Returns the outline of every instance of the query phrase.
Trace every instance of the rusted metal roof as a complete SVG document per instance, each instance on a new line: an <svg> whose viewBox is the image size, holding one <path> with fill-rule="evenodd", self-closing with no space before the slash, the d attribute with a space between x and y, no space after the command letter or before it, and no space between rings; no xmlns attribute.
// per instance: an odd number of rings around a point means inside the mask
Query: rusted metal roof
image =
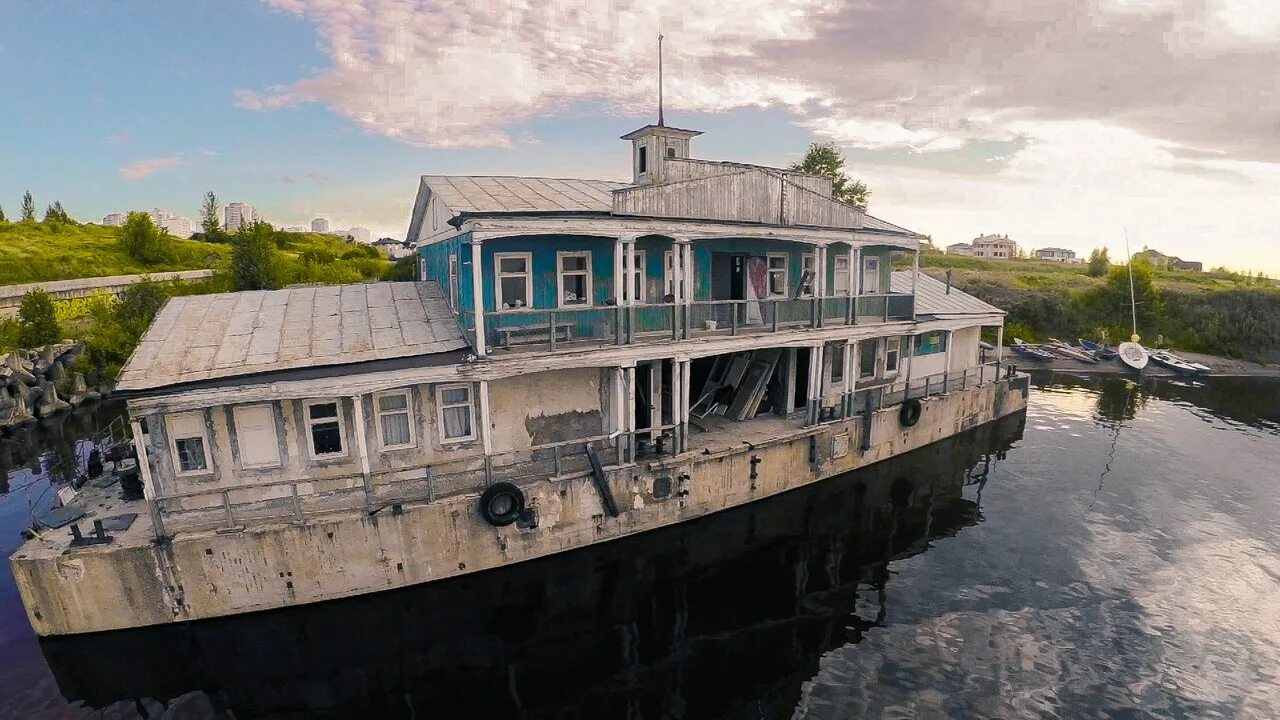
<svg viewBox="0 0 1280 720"><path fill-rule="evenodd" d="M612 210L612 191L627 186L626 183L597 180L502 176L444 176L426 175L422 179L454 213L475 212L504 212L589 211L607 213Z"/></svg>
<svg viewBox="0 0 1280 720"><path fill-rule="evenodd" d="M1004 314L1006 312L954 287L948 292L946 283L921 271L919 275L916 290L916 311L918 315L947 316ZM891 275L890 291L894 293L911 293L912 271L894 271Z"/></svg>
<svg viewBox="0 0 1280 720"><path fill-rule="evenodd" d="M429 282L397 282L325 286L174 297L165 304L123 370L118 388L124 391L153 390L177 384L282 370L345 364L446 352L468 346L437 284Z"/></svg>

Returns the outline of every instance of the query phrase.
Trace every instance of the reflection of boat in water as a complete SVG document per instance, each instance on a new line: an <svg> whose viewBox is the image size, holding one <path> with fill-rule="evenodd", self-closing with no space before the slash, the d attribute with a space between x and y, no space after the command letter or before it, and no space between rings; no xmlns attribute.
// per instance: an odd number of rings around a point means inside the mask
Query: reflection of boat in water
<svg viewBox="0 0 1280 720"><path fill-rule="evenodd" d="M977 467L1020 437L1025 417L1019 414L853 473L713 516L583 550L455 579L338 601L181 625L41 640L62 693L98 708L128 698L171 698L197 690L237 717L422 717L614 717L787 715L823 653L885 623L890 561L924 552L932 540L953 535L981 520L979 505L965 489Z"/></svg>

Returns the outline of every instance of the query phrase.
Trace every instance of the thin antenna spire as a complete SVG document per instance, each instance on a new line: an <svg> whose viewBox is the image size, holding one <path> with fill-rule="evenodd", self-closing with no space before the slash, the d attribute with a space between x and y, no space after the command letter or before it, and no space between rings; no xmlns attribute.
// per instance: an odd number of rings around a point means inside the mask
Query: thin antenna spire
<svg viewBox="0 0 1280 720"><path fill-rule="evenodd" d="M658 120L657 124L661 127L665 125L664 121L663 104L663 67L662 48L663 36L659 30L658 39Z"/></svg>

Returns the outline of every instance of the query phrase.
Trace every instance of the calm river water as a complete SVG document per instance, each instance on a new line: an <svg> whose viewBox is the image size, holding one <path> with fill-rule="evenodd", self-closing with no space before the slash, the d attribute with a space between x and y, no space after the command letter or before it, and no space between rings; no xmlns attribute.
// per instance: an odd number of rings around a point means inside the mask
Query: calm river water
<svg viewBox="0 0 1280 720"><path fill-rule="evenodd" d="M1120 378L1086 379L1058 375L1037 378L1028 413L857 473L677 528L476 576L363 598L178 627L37 641L27 624L6 565L0 571L0 717L90 717L167 717L271 717L803 718L1280 717L1280 380L1213 379L1198 387L1153 379L1134 387ZM96 417L71 418L63 427L0 443L0 554L12 554L30 505L49 502L47 465L86 451L74 441L120 410L105 406Z"/></svg>

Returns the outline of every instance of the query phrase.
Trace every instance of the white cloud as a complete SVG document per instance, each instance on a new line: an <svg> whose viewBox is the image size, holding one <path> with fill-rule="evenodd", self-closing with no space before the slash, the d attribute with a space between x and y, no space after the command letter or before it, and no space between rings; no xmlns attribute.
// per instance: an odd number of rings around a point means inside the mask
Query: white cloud
<svg viewBox="0 0 1280 720"><path fill-rule="evenodd" d="M119 169L120 177L127 180L138 180L143 179L161 171L180 165L184 162L183 155L179 153L171 156L143 159Z"/></svg>

